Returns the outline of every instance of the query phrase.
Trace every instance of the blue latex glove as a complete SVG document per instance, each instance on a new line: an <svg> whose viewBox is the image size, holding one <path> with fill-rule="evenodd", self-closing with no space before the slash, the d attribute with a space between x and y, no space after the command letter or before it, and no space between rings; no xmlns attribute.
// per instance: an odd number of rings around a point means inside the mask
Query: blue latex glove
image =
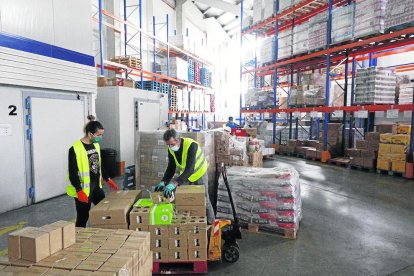
<svg viewBox="0 0 414 276"><path fill-rule="evenodd" d="M171 197L173 192L176 188L175 184L171 182L164 188L164 197L169 198Z"/></svg>
<svg viewBox="0 0 414 276"><path fill-rule="evenodd" d="M155 192L163 191L165 187L165 183L166 182L162 181L157 185L155 187Z"/></svg>

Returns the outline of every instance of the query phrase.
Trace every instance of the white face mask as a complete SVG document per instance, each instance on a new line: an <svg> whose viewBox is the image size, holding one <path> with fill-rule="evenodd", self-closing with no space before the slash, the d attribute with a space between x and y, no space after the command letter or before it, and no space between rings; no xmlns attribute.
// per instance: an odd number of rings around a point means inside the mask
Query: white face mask
<svg viewBox="0 0 414 276"><path fill-rule="evenodd" d="M174 145L176 146L170 147L172 151L176 151L174 152L178 151L180 147L178 145Z"/></svg>

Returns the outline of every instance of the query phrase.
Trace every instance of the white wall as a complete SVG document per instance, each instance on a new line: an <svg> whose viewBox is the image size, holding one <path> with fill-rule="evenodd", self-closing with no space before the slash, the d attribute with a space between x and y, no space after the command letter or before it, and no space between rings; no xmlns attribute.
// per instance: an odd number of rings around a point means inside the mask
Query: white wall
<svg viewBox="0 0 414 276"><path fill-rule="evenodd" d="M19 46L25 45L20 51L6 47L0 47L0 83L7 84L92 93L96 93L96 77L94 67L60 59L62 55L66 56L70 50L74 56L92 55L92 38L90 14L91 10L90 3L82 0L67 1L63 0L21 0L17 1L9 0L1 0L0 5L0 33L16 36L20 39L15 43ZM35 54L29 52L40 49L39 45L43 46L44 52ZM35 41L36 46L26 44L26 38ZM62 51L60 55L56 52L57 48ZM53 46L61 47L52 49Z"/></svg>
<svg viewBox="0 0 414 276"><path fill-rule="evenodd" d="M10 125L11 129L11 136L0 136L0 175L3 175L0 179L0 213L24 206L26 203L26 193L25 162L24 144L23 115L23 102L20 89L4 86L0 86L0 125ZM10 105L15 105L17 108L16 112L18 116L9 116L10 109L9 108Z"/></svg>

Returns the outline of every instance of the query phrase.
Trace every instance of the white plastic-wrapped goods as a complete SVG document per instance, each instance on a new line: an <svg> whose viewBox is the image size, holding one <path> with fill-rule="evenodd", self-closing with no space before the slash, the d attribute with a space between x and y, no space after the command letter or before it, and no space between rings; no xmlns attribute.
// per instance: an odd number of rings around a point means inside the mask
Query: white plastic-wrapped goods
<svg viewBox="0 0 414 276"><path fill-rule="evenodd" d="M257 224L263 229L276 232L282 229L291 229L298 230L300 221L302 217L302 203L301 199L299 175L297 171L293 168L278 168L232 167L227 169L227 175L236 210L237 216L242 223L248 223ZM219 180L217 208L217 217L232 219L232 212L228 194L223 178Z"/></svg>

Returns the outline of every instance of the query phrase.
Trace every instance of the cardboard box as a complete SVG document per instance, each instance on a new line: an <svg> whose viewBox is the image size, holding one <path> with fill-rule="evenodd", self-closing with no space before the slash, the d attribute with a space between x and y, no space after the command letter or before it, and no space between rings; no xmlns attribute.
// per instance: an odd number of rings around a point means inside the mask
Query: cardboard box
<svg viewBox="0 0 414 276"><path fill-rule="evenodd" d="M384 134L380 134L380 142L383 143L392 143L392 139L393 135L392 133L382 133Z"/></svg>
<svg viewBox="0 0 414 276"><path fill-rule="evenodd" d="M150 225L149 227L149 231L151 235L151 238L158 236L168 237L168 225Z"/></svg>
<svg viewBox="0 0 414 276"><path fill-rule="evenodd" d="M396 135L392 135L391 142L391 143L396 144L408 145L410 142L410 135L404 134L394 134Z"/></svg>
<svg viewBox="0 0 414 276"><path fill-rule="evenodd" d="M379 159L378 157L377 162L377 169L381 170L385 170L386 171L390 170L390 164L389 160Z"/></svg>
<svg viewBox="0 0 414 276"><path fill-rule="evenodd" d="M63 232L61 228L46 225L40 228L40 229L45 232L48 232L50 237L50 254L53 254L63 249Z"/></svg>
<svg viewBox="0 0 414 276"><path fill-rule="evenodd" d="M116 229L129 230L129 225L126 223L122 224L111 224L103 225L99 225L99 227L109 229Z"/></svg>
<svg viewBox="0 0 414 276"><path fill-rule="evenodd" d="M135 226L148 226L149 224L149 216L151 208L149 207L135 207L131 210L130 215L130 225Z"/></svg>
<svg viewBox="0 0 414 276"><path fill-rule="evenodd" d="M176 205L176 209L178 213L186 212L190 214L190 216L196 216L205 217L206 215L206 207L204 206L190 206L180 205Z"/></svg>
<svg viewBox="0 0 414 276"><path fill-rule="evenodd" d="M103 87L107 86L108 82L108 78L104 77L97 77L97 86L99 87Z"/></svg>
<svg viewBox="0 0 414 276"><path fill-rule="evenodd" d="M168 255L169 262L183 261L187 261L188 259L188 253L187 248L182 248L184 249L170 249Z"/></svg>
<svg viewBox="0 0 414 276"><path fill-rule="evenodd" d="M92 253L90 256L88 256L86 260L89 261L100 261L104 262L108 260L111 256L111 254Z"/></svg>
<svg viewBox="0 0 414 276"><path fill-rule="evenodd" d="M207 249L203 248L199 249L188 249L188 257L189 261L207 261Z"/></svg>
<svg viewBox="0 0 414 276"><path fill-rule="evenodd" d="M195 206L204 206L206 205L205 198L205 189L204 185L184 185L177 187L175 195L175 202L177 206L183 205L190 206L188 205Z"/></svg>
<svg viewBox="0 0 414 276"><path fill-rule="evenodd" d="M117 276L117 273L116 272L100 271L96 271L92 273L92 276Z"/></svg>
<svg viewBox="0 0 414 276"><path fill-rule="evenodd" d="M187 225L189 233L192 233L197 234L201 232L205 232L207 228L207 221L206 217L196 217L192 216L187 218Z"/></svg>
<svg viewBox="0 0 414 276"><path fill-rule="evenodd" d="M58 221L48 225L48 227L52 227L61 228L62 230L62 234L63 242L62 240L63 246L63 248L67 248L72 245L75 244L76 240L75 234L76 234L75 228L75 224L71 222L63 221Z"/></svg>
<svg viewBox="0 0 414 276"><path fill-rule="evenodd" d="M390 153L405 155L406 150L406 146L404 145L392 144L394 145L390 145Z"/></svg>
<svg viewBox="0 0 414 276"><path fill-rule="evenodd" d="M44 274L41 276L61 276L65 275L66 276L71 271L69 270L56 268L52 268L49 270Z"/></svg>
<svg viewBox="0 0 414 276"><path fill-rule="evenodd" d="M350 157L361 157L361 150L359 149L354 149L350 148L346 150L347 155Z"/></svg>
<svg viewBox="0 0 414 276"><path fill-rule="evenodd" d="M21 259L20 239L20 235L27 231L31 231L37 228L31 227L26 227L8 234L8 257L9 261L12 261Z"/></svg>
<svg viewBox="0 0 414 276"><path fill-rule="evenodd" d="M356 143L356 148L361 149L367 149L368 147L368 141L362 140L357 140Z"/></svg>
<svg viewBox="0 0 414 276"><path fill-rule="evenodd" d="M122 86L132 88L134 88L134 81L132 80L125 79L117 77L113 78L112 78L109 83L113 86Z"/></svg>
<svg viewBox="0 0 414 276"><path fill-rule="evenodd" d="M380 155L382 153L391 153L391 145L387 144L385 144L381 143L380 145L379 143L379 151Z"/></svg>
<svg viewBox="0 0 414 276"><path fill-rule="evenodd" d="M53 264L53 267L63 269L72 270L78 267L83 261L79 259L69 259L71 260L57 261Z"/></svg>
<svg viewBox="0 0 414 276"><path fill-rule="evenodd" d="M99 270L99 268L105 263L101 261L90 261L86 260L82 262L75 268L79 270L95 271Z"/></svg>
<svg viewBox="0 0 414 276"><path fill-rule="evenodd" d="M411 126L409 125L397 125L397 134L410 134L411 132Z"/></svg>
<svg viewBox="0 0 414 276"><path fill-rule="evenodd" d="M158 236L156 237L151 237L151 247L150 245L151 250L157 249L160 248L168 249L169 247L169 240L168 236L164 237L165 236Z"/></svg>
<svg viewBox="0 0 414 276"><path fill-rule="evenodd" d="M161 203L159 204L155 204L155 205L151 207L149 219L149 224L152 225L170 225L174 215L174 208L173 204L169 203Z"/></svg>
<svg viewBox="0 0 414 276"><path fill-rule="evenodd" d="M208 243L207 238L207 231L205 230L203 231L198 232L200 233L189 233L188 236L188 248L191 249L203 248L207 248Z"/></svg>
<svg viewBox="0 0 414 276"><path fill-rule="evenodd" d="M184 248L187 249L188 241L188 237L184 236L180 238L175 237L171 238L170 236L169 241L169 249L180 249Z"/></svg>
<svg viewBox="0 0 414 276"><path fill-rule="evenodd" d="M49 245L50 247L49 233L38 230L33 230L26 231L21 234L20 238L21 254L21 258L28 261L34 262L38 262L47 257L50 256L50 250Z"/></svg>
<svg viewBox="0 0 414 276"><path fill-rule="evenodd" d="M129 199L106 199L106 198L97 205L90 210L90 216L89 220L91 225L95 226L106 225L115 225L128 224L127 217L133 203L133 200Z"/></svg>
<svg viewBox="0 0 414 276"><path fill-rule="evenodd" d="M392 164L392 171L394 172L405 173L405 169L406 163L405 161L393 161Z"/></svg>
<svg viewBox="0 0 414 276"><path fill-rule="evenodd" d="M171 238L187 237L188 235L188 228L185 219L180 219L176 220L173 220L171 225L168 226L169 236Z"/></svg>
<svg viewBox="0 0 414 276"><path fill-rule="evenodd" d="M395 125L389 124L380 124L376 126L375 125L376 131L376 132L383 133L395 133L396 131L396 127L393 126Z"/></svg>
<svg viewBox="0 0 414 276"><path fill-rule="evenodd" d="M43 267L31 266L32 267L28 267L25 271L27 273L32 273L32 275L41 275L47 272L50 268Z"/></svg>
<svg viewBox="0 0 414 276"><path fill-rule="evenodd" d="M154 204L166 203L170 203L170 201L169 199L164 197L164 193L162 192L152 192L150 195L151 199Z"/></svg>
<svg viewBox="0 0 414 276"><path fill-rule="evenodd" d="M159 262L168 262L169 260L169 251L170 250L166 249L159 248L155 250L152 250L153 254L153 260Z"/></svg>

